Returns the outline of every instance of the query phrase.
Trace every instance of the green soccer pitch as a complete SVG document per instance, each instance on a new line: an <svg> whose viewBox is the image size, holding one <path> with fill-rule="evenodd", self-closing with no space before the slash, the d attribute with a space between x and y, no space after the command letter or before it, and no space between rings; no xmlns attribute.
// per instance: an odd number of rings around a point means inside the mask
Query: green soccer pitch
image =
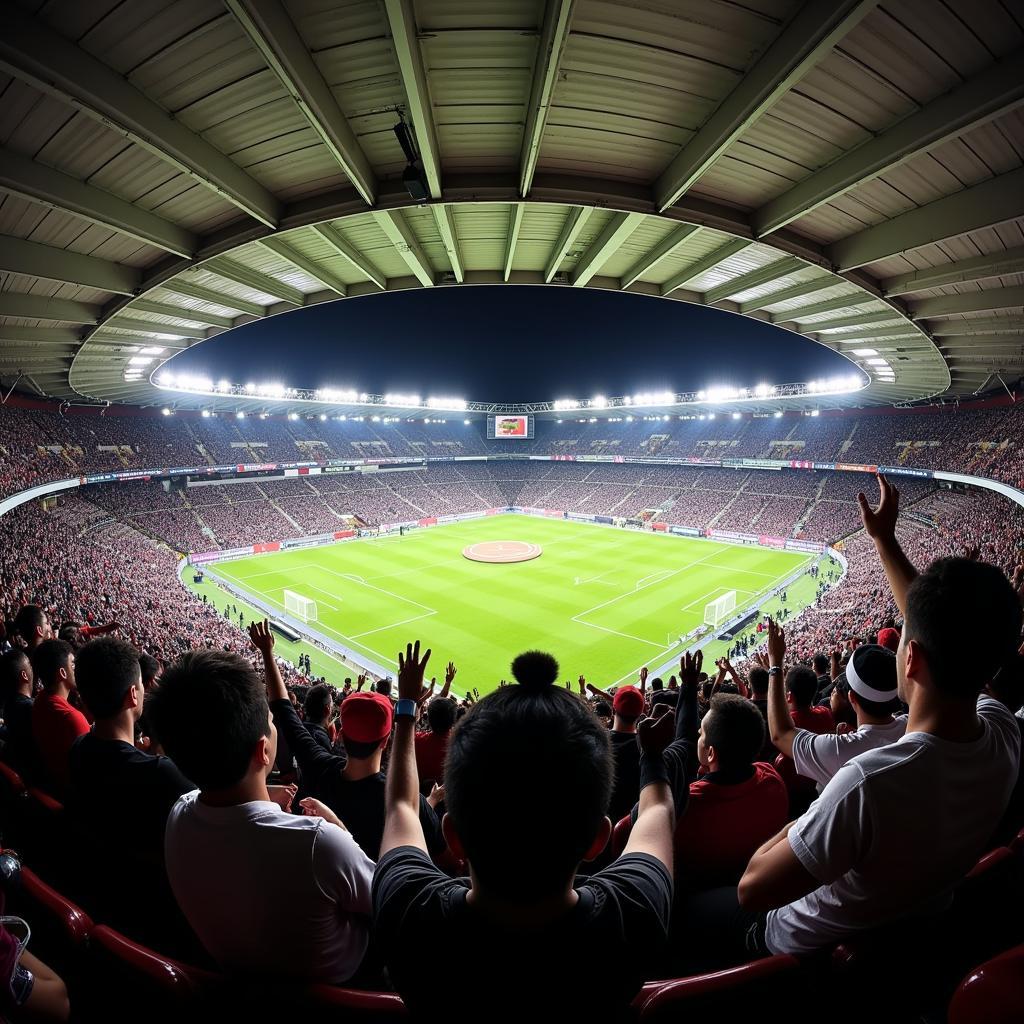
<svg viewBox="0 0 1024 1024"><path fill-rule="evenodd" d="M537 648L552 652L558 658L564 680L582 675L601 688L632 680L641 665L660 666L678 648L678 639L702 623L706 604L735 589L738 609L751 604L798 568L813 561L811 555L518 515L499 515L391 536L263 555L218 563L210 568L242 590L283 610L285 588L317 603L315 630L378 663L396 669L396 653L415 638L434 651L428 674L443 678L444 664L451 658L459 668L455 689L478 688L482 694L510 677L509 663L520 651ZM463 547L487 541L523 541L540 545L544 552L534 560L508 564L479 563L462 556Z"/></svg>

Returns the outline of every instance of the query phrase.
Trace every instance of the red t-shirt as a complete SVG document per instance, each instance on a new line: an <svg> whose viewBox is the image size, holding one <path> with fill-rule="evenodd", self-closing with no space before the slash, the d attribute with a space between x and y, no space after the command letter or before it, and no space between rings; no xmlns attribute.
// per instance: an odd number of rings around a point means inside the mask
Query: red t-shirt
<svg viewBox="0 0 1024 1024"><path fill-rule="evenodd" d="M440 735L428 731L415 734L415 754L419 776L421 780L433 779L439 784L443 782L444 764L449 738L449 734Z"/></svg>
<svg viewBox="0 0 1024 1024"><path fill-rule="evenodd" d="M90 730L89 723L81 712L74 708L61 696L44 692L35 699L32 711L32 725L33 737L38 748L42 763L50 779L62 790L69 784L69 753L75 739Z"/></svg>
<svg viewBox="0 0 1024 1024"><path fill-rule="evenodd" d="M783 780L769 763L756 762L752 777L739 783L724 784L699 778L689 785L689 800L685 812L676 825L675 838L675 871L681 886L698 885L703 887L736 884L755 850L780 830L788 819L789 797Z"/></svg>

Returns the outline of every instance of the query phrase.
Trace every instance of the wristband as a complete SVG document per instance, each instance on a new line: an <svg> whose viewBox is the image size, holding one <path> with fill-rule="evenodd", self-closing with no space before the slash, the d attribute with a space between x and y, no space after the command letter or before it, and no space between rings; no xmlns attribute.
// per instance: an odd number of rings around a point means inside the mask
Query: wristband
<svg viewBox="0 0 1024 1024"><path fill-rule="evenodd" d="M768 671L769 676L771 677L779 675L782 671L781 666L772 666Z"/></svg>
<svg viewBox="0 0 1024 1024"><path fill-rule="evenodd" d="M666 765L662 753L649 753L642 750L639 764L640 774L639 789L642 790L648 785L660 782L670 782Z"/></svg>
<svg viewBox="0 0 1024 1024"><path fill-rule="evenodd" d="M415 718L418 710L416 700L407 698L397 700L394 713L395 717L410 717Z"/></svg>

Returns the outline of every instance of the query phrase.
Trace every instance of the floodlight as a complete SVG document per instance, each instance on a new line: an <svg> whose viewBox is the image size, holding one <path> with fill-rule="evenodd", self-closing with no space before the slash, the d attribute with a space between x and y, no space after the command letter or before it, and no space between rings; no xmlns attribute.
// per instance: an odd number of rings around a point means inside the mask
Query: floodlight
<svg viewBox="0 0 1024 1024"><path fill-rule="evenodd" d="M246 415L244 411L238 411L236 414L236 418L240 420L245 419Z"/></svg>
<svg viewBox="0 0 1024 1024"><path fill-rule="evenodd" d="M158 383L164 386L172 386L176 377L171 371L164 371L160 376Z"/></svg>
<svg viewBox="0 0 1024 1024"><path fill-rule="evenodd" d="M741 419L742 415L741 413L737 412L733 412L732 414L732 418L733 420L737 420Z"/></svg>
<svg viewBox="0 0 1024 1024"><path fill-rule="evenodd" d="M153 363L154 361L153 357L135 356L128 360L128 364L134 366L147 366Z"/></svg>
<svg viewBox="0 0 1024 1024"><path fill-rule="evenodd" d="M820 411L817 409L815 409L810 412L811 417L817 417L820 415Z"/></svg>
<svg viewBox="0 0 1024 1024"><path fill-rule="evenodd" d="M713 420L716 418L716 414L712 412L708 414L708 418L709 420Z"/></svg>
<svg viewBox="0 0 1024 1024"><path fill-rule="evenodd" d="M254 393L257 389L257 384L250 382L245 385L245 391L249 393Z"/></svg>
<svg viewBox="0 0 1024 1024"><path fill-rule="evenodd" d="M852 354L858 357L878 356L878 351L873 348L857 348L852 350Z"/></svg>
<svg viewBox="0 0 1024 1024"><path fill-rule="evenodd" d="M607 399L602 395L597 395L589 401L592 408L603 408L607 406Z"/></svg>
<svg viewBox="0 0 1024 1024"><path fill-rule="evenodd" d="M783 414L784 413L780 410L779 410L774 413L774 417L777 418L782 418Z"/></svg>
<svg viewBox="0 0 1024 1024"><path fill-rule="evenodd" d="M166 416L170 416L171 412L170 408L165 407L160 411L162 411L162 415Z"/></svg>
<svg viewBox="0 0 1024 1024"><path fill-rule="evenodd" d="M139 350L142 355L159 355L166 351L165 347L159 346L148 346L142 348Z"/></svg>
<svg viewBox="0 0 1024 1024"><path fill-rule="evenodd" d="M870 358L866 360L868 365L875 366L888 366L889 364L887 360L883 358Z"/></svg>
<svg viewBox="0 0 1024 1024"><path fill-rule="evenodd" d="M463 420L464 425L469 425L471 424L471 420L469 419L464 419L464 422Z"/></svg>
<svg viewBox="0 0 1024 1024"><path fill-rule="evenodd" d="M210 416L210 412L208 409L204 409L201 413L202 418L209 418Z"/></svg>
<svg viewBox="0 0 1024 1024"><path fill-rule="evenodd" d="M224 379L217 381L216 390L223 392L230 391L232 386L230 381ZM247 386L246 390L254 390L254 387Z"/></svg>
<svg viewBox="0 0 1024 1024"><path fill-rule="evenodd" d="M322 413L321 413L319 417L321 421L326 421L327 419L327 415Z"/></svg>
<svg viewBox="0 0 1024 1024"><path fill-rule="evenodd" d="M761 397L765 397L772 393L772 386L763 383L756 386L754 390L756 396Z"/></svg>

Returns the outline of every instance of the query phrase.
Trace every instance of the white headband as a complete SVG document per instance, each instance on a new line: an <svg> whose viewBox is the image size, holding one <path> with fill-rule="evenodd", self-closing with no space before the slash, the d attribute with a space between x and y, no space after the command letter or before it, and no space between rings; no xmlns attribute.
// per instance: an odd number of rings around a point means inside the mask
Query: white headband
<svg viewBox="0 0 1024 1024"><path fill-rule="evenodd" d="M887 702L898 696L897 688L886 691L876 689L870 685L858 674L854 664L855 659L852 655L845 669L846 677L851 689L864 699L881 703Z"/></svg>

